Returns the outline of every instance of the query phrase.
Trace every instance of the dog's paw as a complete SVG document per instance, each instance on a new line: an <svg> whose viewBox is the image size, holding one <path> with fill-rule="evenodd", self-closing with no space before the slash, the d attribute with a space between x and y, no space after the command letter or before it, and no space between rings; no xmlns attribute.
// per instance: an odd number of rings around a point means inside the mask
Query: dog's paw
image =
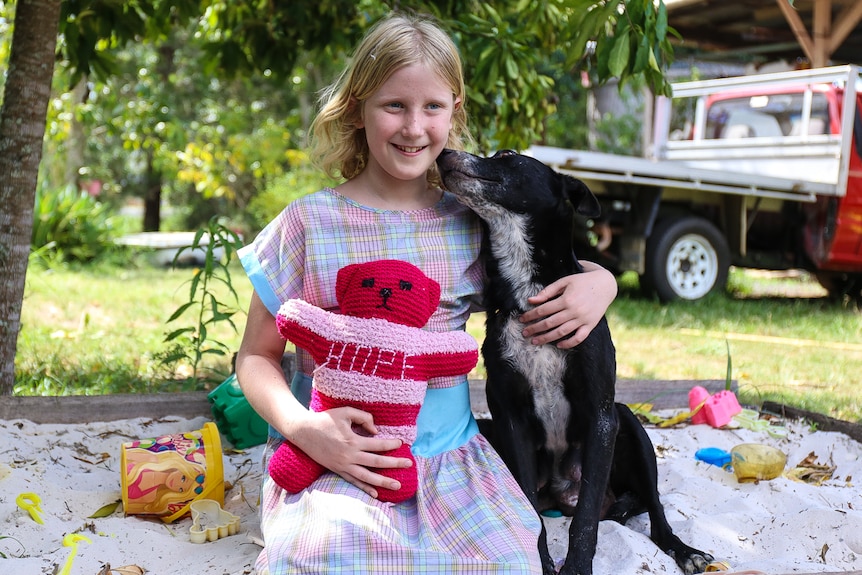
<svg viewBox="0 0 862 575"><path fill-rule="evenodd" d="M714 557L709 554L684 545L682 549L668 550L668 554L674 559L686 575L693 575L705 572L708 565L714 561Z"/></svg>

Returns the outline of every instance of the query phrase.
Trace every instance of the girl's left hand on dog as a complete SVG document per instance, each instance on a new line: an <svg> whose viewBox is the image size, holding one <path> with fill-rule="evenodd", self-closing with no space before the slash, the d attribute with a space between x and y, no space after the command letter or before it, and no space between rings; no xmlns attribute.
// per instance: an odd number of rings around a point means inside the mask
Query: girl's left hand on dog
<svg viewBox="0 0 862 575"><path fill-rule="evenodd" d="M570 275L550 284L527 301L537 306L521 315L520 320L527 325L522 332L524 336L531 339L531 343L538 345L554 342L559 349L573 348L584 341L603 316L617 293L617 284L614 275L597 264L581 261L585 273Z"/></svg>

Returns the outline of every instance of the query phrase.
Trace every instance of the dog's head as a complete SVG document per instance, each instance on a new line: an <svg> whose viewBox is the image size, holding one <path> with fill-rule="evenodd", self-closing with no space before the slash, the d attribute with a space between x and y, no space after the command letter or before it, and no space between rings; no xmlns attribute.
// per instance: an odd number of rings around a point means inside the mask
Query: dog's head
<svg viewBox="0 0 862 575"><path fill-rule="evenodd" d="M506 150L486 158L463 152L445 149L438 158L437 162L444 186L485 220L492 219L501 208L506 211L522 214L539 214L560 210L561 206L570 205L575 212L588 217L600 216L600 206L597 199L584 183L570 176L559 173L536 159Z"/></svg>

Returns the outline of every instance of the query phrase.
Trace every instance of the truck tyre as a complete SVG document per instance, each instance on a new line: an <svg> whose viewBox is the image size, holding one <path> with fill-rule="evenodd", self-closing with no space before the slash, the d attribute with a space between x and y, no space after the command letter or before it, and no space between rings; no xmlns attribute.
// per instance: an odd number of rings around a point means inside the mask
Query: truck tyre
<svg viewBox="0 0 862 575"><path fill-rule="evenodd" d="M822 287L826 289L830 298L841 301L846 297L858 306L862 303L862 274L857 274L841 272L819 271L814 274Z"/></svg>
<svg viewBox="0 0 862 575"><path fill-rule="evenodd" d="M647 241L645 271L642 281L647 289L655 293L663 303L677 299L696 300L702 298L717 288L724 288L727 281L730 262L729 248L723 235L710 221L698 217L689 216L677 219L668 219L660 221Z"/></svg>

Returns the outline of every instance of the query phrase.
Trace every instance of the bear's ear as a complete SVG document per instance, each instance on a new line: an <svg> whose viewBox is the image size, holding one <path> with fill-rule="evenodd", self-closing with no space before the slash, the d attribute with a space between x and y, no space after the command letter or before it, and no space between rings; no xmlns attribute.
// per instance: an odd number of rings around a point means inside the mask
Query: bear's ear
<svg viewBox="0 0 862 575"><path fill-rule="evenodd" d="M340 306L345 294L350 288L355 275L361 268L363 264L356 263L345 266L338 270L336 281L336 299Z"/></svg>

